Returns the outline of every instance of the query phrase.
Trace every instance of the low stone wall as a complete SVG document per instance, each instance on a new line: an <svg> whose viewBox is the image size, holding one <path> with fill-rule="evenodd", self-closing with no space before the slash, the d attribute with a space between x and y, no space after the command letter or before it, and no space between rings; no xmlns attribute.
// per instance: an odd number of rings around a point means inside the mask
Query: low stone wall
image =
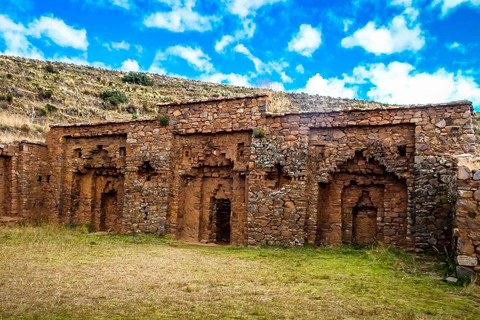
<svg viewBox="0 0 480 320"><path fill-rule="evenodd" d="M455 257L457 265L457 274L459 277L466 276L472 276L476 273L480 273L480 159L474 159L470 156L463 156L459 158L457 189L457 197L455 217L455 227L454 231L455 243Z"/></svg>

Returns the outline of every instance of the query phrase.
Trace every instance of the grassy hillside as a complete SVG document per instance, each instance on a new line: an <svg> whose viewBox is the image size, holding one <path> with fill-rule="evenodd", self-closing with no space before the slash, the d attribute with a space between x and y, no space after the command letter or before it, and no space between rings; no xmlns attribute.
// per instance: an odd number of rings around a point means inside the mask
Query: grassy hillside
<svg viewBox="0 0 480 320"><path fill-rule="evenodd" d="M450 284L443 281L447 271L444 263L434 257L420 256L380 246L362 249L348 247L283 249L275 247L248 247L193 246L176 241L151 235L137 235L91 234L83 226L68 230L64 227L0 227L0 319L280 319L480 319L480 287L464 283Z"/></svg>
<svg viewBox="0 0 480 320"><path fill-rule="evenodd" d="M16 139L43 140L49 124L121 119L131 119L134 113L139 117L155 115L157 103L185 100L239 96L248 94L259 93L261 89L254 89L215 84L150 74L148 76L152 81L151 85L139 85L125 82L121 80L128 73L69 64L55 63L4 56L0 56L0 141L5 142ZM126 96L126 102L113 100L104 95L109 91L118 91Z"/></svg>

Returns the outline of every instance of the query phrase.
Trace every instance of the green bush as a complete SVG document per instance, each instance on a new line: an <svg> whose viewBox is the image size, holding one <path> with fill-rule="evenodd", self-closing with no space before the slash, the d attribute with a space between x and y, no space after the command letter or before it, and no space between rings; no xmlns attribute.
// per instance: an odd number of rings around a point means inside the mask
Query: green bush
<svg viewBox="0 0 480 320"><path fill-rule="evenodd" d="M13 95L9 93L1 95L0 96L0 100L9 102L10 104L13 100Z"/></svg>
<svg viewBox="0 0 480 320"><path fill-rule="evenodd" d="M44 70L49 73L57 73L57 71L53 65L49 64L48 63L45 67L44 65Z"/></svg>
<svg viewBox="0 0 480 320"><path fill-rule="evenodd" d="M59 109L55 106L51 104L46 104L45 109L49 112L54 112L58 110Z"/></svg>
<svg viewBox="0 0 480 320"><path fill-rule="evenodd" d="M253 136L256 138L263 138L265 136L265 132L263 128L259 127L260 128L256 128L253 132Z"/></svg>
<svg viewBox="0 0 480 320"><path fill-rule="evenodd" d="M53 95L53 91L50 89L46 90L41 88L40 90L39 88L39 97L43 99L50 99Z"/></svg>
<svg viewBox="0 0 480 320"><path fill-rule="evenodd" d="M129 100L128 99L123 92L117 91L103 91L100 96L104 101L116 106L116 105L127 102Z"/></svg>
<svg viewBox="0 0 480 320"><path fill-rule="evenodd" d="M132 117L133 121L134 120L138 119L138 115L137 114L133 114Z"/></svg>
<svg viewBox="0 0 480 320"><path fill-rule="evenodd" d="M147 86L152 86L153 84L153 80L146 75L147 74L141 73L132 72L122 78L122 81L128 83L137 84Z"/></svg>
<svg viewBox="0 0 480 320"><path fill-rule="evenodd" d="M48 113L46 109L42 108L40 110L39 108L36 112L36 115L40 117L43 117L47 115Z"/></svg>
<svg viewBox="0 0 480 320"><path fill-rule="evenodd" d="M169 124L170 118L167 116L160 116L158 119L161 125L163 126L167 126Z"/></svg>

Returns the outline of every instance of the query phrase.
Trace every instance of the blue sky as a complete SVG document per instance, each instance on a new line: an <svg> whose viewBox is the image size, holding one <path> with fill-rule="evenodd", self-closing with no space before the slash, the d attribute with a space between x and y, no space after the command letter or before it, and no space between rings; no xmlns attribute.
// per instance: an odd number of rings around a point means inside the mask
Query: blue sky
<svg viewBox="0 0 480 320"><path fill-rule="evenodd" d="M146 71L207 81L247 86L260 86L280 90L297 91L339 97L366 99L390 103L415 104L467 99L480 106L480 0L209 0L0 0L0 52L4 54L76 63L128 71Z"/></svg>

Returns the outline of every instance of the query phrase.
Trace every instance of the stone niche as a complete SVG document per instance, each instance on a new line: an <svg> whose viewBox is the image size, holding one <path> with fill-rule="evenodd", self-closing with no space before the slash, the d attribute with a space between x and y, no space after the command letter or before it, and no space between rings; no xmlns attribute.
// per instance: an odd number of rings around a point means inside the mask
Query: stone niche
<svg viewBox="0 0 480 320"><path fill-rule="evenodd" d="M64 206L70 210L68 221L83 224L89 224L97 231L123 231L124 190L125 178L126 136L119 136L100 136L92 138L69 138L65 147L65 160L72 169L64 175L62 185L69 196L64 198Z"/></svg>
<svg viewBox="0 0 480 320"><path fill-rule="evenodd" d="M12 161L11 157L5 156L0 156L0 215L7 215L11 214L11 207L12 203L11 199L12 195L11 196L12 176Z"/></svg>
<svg viewBox="0 0 480 320"><path fill-rule="evenodd" d="M223 244L242 244L246 242L246 234L245 230L247 202L246 187L247 164L250 155L251 131L225 134L207 134L180 136L175 136L175 152L178 156L175 160L176 185L174 189L178 190L174 197L174 201L178 202L178 213L172 215L178 217L176 234L179 238L188 241Z"/></svg>
<svg viewBox="0 0 480 320"><path fill-rule="evenodd" d="M317 205L318 219L318 243L343 243L348 244L352 243L365 244L376 242L380 242L402 246L406 246L406 240L408 216L408 194L405 180L397 177L393 174L386 171L384 167L374 160L365 158L361 152L357 152L354 158L339 167L340 171L333 175L329 183L319 183L319 193Z"/></svg>

